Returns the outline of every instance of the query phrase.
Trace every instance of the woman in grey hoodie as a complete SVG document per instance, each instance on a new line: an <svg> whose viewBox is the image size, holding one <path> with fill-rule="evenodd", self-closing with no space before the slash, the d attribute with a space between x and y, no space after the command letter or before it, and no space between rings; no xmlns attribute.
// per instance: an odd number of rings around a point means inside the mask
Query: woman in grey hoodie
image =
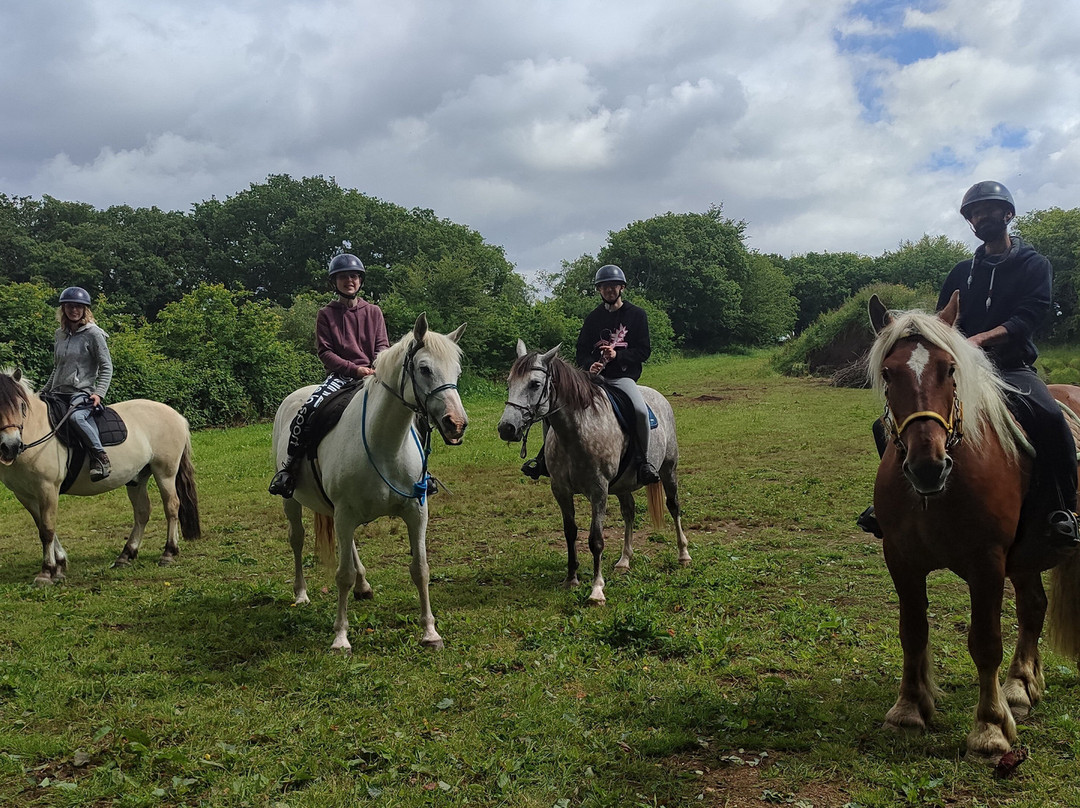
<svg viewBox="0 0 1080 808"><path fill-rule="evenodd" d="M111 382L113 368L105 332L96 324L90 308L91 298L87 291L79 287L68 287L60 295L57 316L60 326L55 333L54 368L41 391L68 398L69 406L76 408L70 418L84 434L90 455L90 479L95 482L107 478L111 471L110 461L101 443L99 433L92 414L93 408L100 406Z"/></svg>

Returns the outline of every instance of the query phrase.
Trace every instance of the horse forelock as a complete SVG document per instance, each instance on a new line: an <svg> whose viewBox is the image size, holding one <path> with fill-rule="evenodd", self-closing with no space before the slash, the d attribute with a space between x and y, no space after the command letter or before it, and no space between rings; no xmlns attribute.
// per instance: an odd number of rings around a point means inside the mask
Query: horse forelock
<svg viewBox="0 0 1080 808"><path fill-rule="evenodd" d="M508 377L509 381L519 380L524 378L536 367L537 359L539 355L539 351L528 351L527 353L516 358L511 366Z"/></svg>
<svg viewBox="0 0 1080 808"><path fill-rule="evenodd" d="M383 350L376 358L373 367L379 377L385 381L400 374L407 353L413 341L413 332L409 331L396 343ZM429 330L424 337L423 346L416 352L425 351L440 365L460 365L462 351L459 345L447 336Z"/></svg>
<svg viewBox="0 0 1080 808"><path fill-rule="evenodd" d="M868 364L869 379L874 390L884 399L886 390L881 371L885 360L900 341L911 338L920 338L950 355L955 363L954 379L958 396L963 405L965 438L977 449L982 444L986 428L996 434L1006 454L1014 460L1019 456L1019 450L1004 394L1012 388L998 373L985 352L971 344L962 333L936 316L919 310L894 312L892 321L880 331L871 349Z"/></svg>
<svg viewBox="0 0 1080 808"><path fill-rule="evenodd" d="M29 398L33 394L33 390L25 376L18 381L13 377L11 369L3 369L0 373L0 410L5 411L29 402Z"/></svg>

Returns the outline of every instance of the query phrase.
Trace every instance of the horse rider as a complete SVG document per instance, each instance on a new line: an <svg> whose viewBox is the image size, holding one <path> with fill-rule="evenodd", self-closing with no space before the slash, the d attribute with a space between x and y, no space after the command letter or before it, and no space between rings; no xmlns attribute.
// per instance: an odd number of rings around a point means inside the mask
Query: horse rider
<svg viewBox="0 0 1080 808"><path fill-rule="evenodd" d="M576 344L576 362L578 366L620 390L633 404L637 459L637 480L644 485L659 482L659 476L648 459L650 428L648 409L636 383L642 372L642 366L652 353L647 314L643 309L624 300L622 294L626 284L626 276L620 267L609 264L600 267L594 275L594 285L601 298L601 303L585 317ZM522 472L535 479L547 473L542 447L537 457L522 465Z"/></svg>
<svg viewBox="0 0 1080 808"><path fill-rule="evenodd" d="M379 307L359 297L366 275L365 267L359 258L345 252L333 258L329 265L328 277L339 297L318 311L316 326L317 353L328 374L326 378L301 407L292 421L287 449L287 459L271 481L269 493L289 498L294 492L296 469L306 450L311 417L321 404L351 381L373 374L373 363L378 354L389 346L384 317Z"/></svg>
<svg viewBox="0 0 1080 808"><path fill-rule="evenodd" d="M96 323L91 310L91 296L84 288L73 286L65 289L60 293L57 314L59 326L55 333L54 368L40 392L51 394L66 401L71 412L70 419L83 436L90 458L89 480L96 482L107 478L111 472L110 460L102 445L99 432L93 416L94 409L101 407L113 375L113 367L110 352L106 341L107 335Z"/></svg>
<svg viewBox="0 0 1080 808"><path fill-rule="evenodd" d="M957 326L970 342L986 352L1002 376L1017 392L1008 394L1010 408L1035 449L1037 466L1025 504L1043 519L1040 535L1055 547L1074 547L1080 544L1077 521L1077 456L1073 437L1060 408L1033 367L1038 354L1032 335L1044 322L1052 306L1052 267L1049 260L1020 238L1008 233L1008 224L1016 216L1012 194L998 181L979 181L964 194L959 210L981 243L970 260L960 261L947 276L938 298L938 310L945 308L955 290L961 292ZM871 507L856 520L865 531L881 535ZM884 428L874 424L880 452L884 450Z"/></svg>

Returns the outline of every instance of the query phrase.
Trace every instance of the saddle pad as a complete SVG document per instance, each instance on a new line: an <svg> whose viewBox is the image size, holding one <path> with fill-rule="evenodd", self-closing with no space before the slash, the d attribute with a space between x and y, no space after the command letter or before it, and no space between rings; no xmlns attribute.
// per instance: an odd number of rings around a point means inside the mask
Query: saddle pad
<svg viewBox="0 0 1080 808"><path fill-rule="evenodd" d="M119 445L127 439L128 433L127 427L120 415L108 406L93 410L94 421L97 426L102 444L106 447ZM47 404L50 427L55 429L57 424L62 420L68 409L67 398L43 393L39 397ZM70 448L82 446L82 434L69 418L57 431L56 436L64 446Z"/></svg>
<svg viewBox="0 0 1080 808"><path fill-rule="evenodd" d="M364 379L357 379L347 383L340 389L321 402L310 414L307 431L307 444L305 456L309 459L315 459L320 442L340 420L345 409L355 395L363 386Z"/></svg>
<svg viewBox="0 0 1080 808"><path fill-rule="evenodd" d="M633 413L633 407L629 399L622 391L617 388L606 385L602 385L611 403L616 418L623 432L633 435L635 431L625 413ZM646 404L650 430L658 428L658 422L654 412Z"/></svg>

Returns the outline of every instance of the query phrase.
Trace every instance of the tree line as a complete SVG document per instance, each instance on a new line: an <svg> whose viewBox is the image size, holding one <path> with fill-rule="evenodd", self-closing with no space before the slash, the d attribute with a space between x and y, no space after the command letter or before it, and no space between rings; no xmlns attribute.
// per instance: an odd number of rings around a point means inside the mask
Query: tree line
<svg viewBox="0 0 1080 808"><path fill-rule="evenodd" d="M98 209L85 203L0 195L0 364L22 366L33 378L44 379L50 370L56 294L67 285L84 286L95 296L95 315L109 334L117 372L110 398L150 397L176 405L195 425L230 424L269 416L286 392L323 376L314 352L314 312L332 297L326 277L327 262L341 250L357 254L368 269L364 295L382 307L392 339L404 333L422 310L436 330L447 331L469 322L463 341L470 375L500 377L509 367L518 337L540 348L574 341L583 315L597 304L591 276L602 263L618 263L628 274L627 297L648 310L655 353L661 358L678 350L714 352L737 346L768 345L802 330L870 283L889 282L916 288L936 288L951 267L971 254L963 243L926 235L874 258L854 253L816 253L787 257L753 251L745 245L745 223L725 216L719 204L701 213L665 213L612 232L595 256L583 255L540 277L552 292L545 299L516 272L500 247L487 243L478 232L419 208L407 209L338 185L332 178L274 175L230 197L196 202L189 212L120 206ZM1013 229L1050 258L1056 268L1055 295L1061 313L1053 323L1053 337L1074 340L1080 328L1076 272L1080 241L1080 210L1051 209L1020 216Z"/></svg>

